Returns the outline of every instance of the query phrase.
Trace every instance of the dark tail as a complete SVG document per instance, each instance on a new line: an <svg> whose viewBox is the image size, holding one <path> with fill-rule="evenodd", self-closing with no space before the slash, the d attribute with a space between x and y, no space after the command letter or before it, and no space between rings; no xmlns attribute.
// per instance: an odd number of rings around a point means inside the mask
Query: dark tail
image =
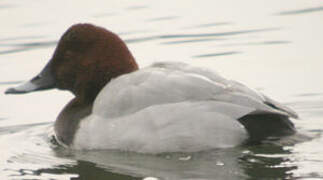
<svg viewBox="0 0 323 180"><path fill-rule="evenodd" d="M250 142L259 142L263 140L267 139L270 137L280 137L295 134L296 130L293 123L290 120L288 115L281 114L277 113L261 111L255 111L242 117L238 119L241 124L245 127L249 134L249 138Z"/></svg>

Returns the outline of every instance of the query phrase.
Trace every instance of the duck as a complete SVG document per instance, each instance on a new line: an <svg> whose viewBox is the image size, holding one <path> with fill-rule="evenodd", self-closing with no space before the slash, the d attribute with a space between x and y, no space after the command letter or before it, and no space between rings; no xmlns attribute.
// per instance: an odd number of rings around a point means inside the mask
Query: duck
<svg viewBox="0 0 323 180"><path fill-rule="evenodd" d="M291 136L297 132L292 120L299 118L296 112L263 94L236 81L227 79L207 68L197 67L181 62L156 62L149 66L140 68L124 41L116 34L102 27L87 23L73 25L62 35L51 58L40 73L30 80L15 87L8 88L4 93L9 94L20 94L55 88L72 92L74 97L63 109L58 116L54 124L55 137L59 144L67 148L82 150L113 150L130 151L142 153L193 152L219 148L227 148L241 145L247 142L261 142L267 139Z"/></svg>

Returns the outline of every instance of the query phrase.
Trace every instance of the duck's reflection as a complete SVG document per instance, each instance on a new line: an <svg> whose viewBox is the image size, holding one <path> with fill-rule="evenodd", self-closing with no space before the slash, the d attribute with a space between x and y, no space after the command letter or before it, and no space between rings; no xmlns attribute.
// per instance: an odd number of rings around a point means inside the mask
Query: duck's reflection
<svg viewBox="0 0 323 180"><path fill-rule="evenodd" d="M172 179L176 180L185 179L252 179L266 178L279 179L293 178L293 175L291 171L297 168L290 158L291 152L282 146L275 144L264 144L262 145L244 146L227 149L219 149L206 152L192 153L167 153L156 155L141 154L128 152L110 151L96 151L78 152L61 149L56 151L56 155L60 157L64 157L68 156L78 160L78 163L66 169L66 172L78 174L82 177L86 177L88 179L100 177L109 179L113 176L118 179L133 179L150 176L157 177L160 179Z"/></svg>
<svg viewBox="0 0 323 180"><path fill-rule="evenodd" d="M239 162L240 166L243 170L243 171L249 178L254 179L289 179L293 178L292 170L297 169L297 166L292 162L291 155L291 151L284 148L285 147L273 144L264 144L262 145L250 146L246 147L246 151L245 151L244 155L239 158Z"/></svg>

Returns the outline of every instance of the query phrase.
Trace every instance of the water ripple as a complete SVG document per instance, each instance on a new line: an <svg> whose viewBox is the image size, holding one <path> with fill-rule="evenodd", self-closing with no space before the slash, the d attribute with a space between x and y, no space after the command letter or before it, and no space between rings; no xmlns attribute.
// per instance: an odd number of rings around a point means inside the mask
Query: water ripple
<svg viewBox="0 0 323 180"><path fill-rule="evenodd" d="M207 28L217 26L230 25L234 23L228 22L213 22L215 23L210 23L202 24L191 26L184 27L185 29L188 28Z"/></svg>
<svg viewBox="0 0 323 180"><path fill-rule="evenodd" d="M263 144L265 145L247 147L250 152L241 156L239 161L247 174L252 177L256 179L288 179L292 178L292 174L291 171L297 168L297 166L291 163L293 161L289 158L291 153L289 150L285 150L282 146L278 146L270 144ZM266 178L263 178L265 174Z"/></svg>
<svg viewBox="0 0 323 180"><path fill-rule="evenodd" d="M238 43L233 43L223 44L220 46L246 46L261 45L276 45L285 44L289 44L292 42L290 41L276 40L278 41L270 41L254 42Z"/></svg>
<svg viewBox="0 0 323 180"><path fill-rule="evenodd" d="M228 55L239 54L243 52L235 51L230 51L228 52L216 53L204 54L193 56L193 58L205 58L210 57L223 56Z"/></svg>
<svg viewBox="0 0 323 180"><path fill-rule="evenodd" d="M152 40L163 39L174 39L195 38L204 38L202 39L191 39L174 41L164 42L160 44L174 44L189 43L198 42L209 41L222 40L226 40L218 38L208 39L205 38L209 38L213 37L230 36L243 34L254 33L272 31L280 30L280 28L265 28L263 29L253 29L249 30L233 31L226 32L212 33L206 33L186 34L173 34L163 35L151 36L143 37L128 39L125 40L126 43L132 43L143 42ZM261 43L262 44L279 44L290 43L287 41L266 41Z"/></svg>
<svg viewBox="0 0 323 180"><path fill-rule="evenodd" d="M308 97L319 96L323 96L323 93L303 93L295 95L297 97Z"/></svg>
<svg viewBox="0 0 323 180"><path fill-rule="evenodd" d="M46 176L46 174L56 175L57 177L55 178L62 176L62 174L74 175L78 175L77 179L111 179L134 180L138 180L142 179L142 177L138 177L121 174L120 173L110 172L105 169L100 167L93 163L85 161L78 161L76 165L60 165L56 167L39 169L37 170L32 170L33 174L39 175ZM24 177L23 173L20 176ZM35 176L38 177L40 176Z"/></svg>
<svg viewBox="0 0 323 180"><path fill-rule="evenodd" d="M0 55L3 54L7 54L19 52L24 51L30 50L38 48L43 48L53 46L57 44L57 41L46 41L42 42L37 42L25 43L7 44L0 44L2 46L12 46L16 47L8 50L4 50L0 51Z"/></svg>
<svg viewBox="0 0 323 180"><path fill-rule="evenodd" d="M33 127L42 125L46 125L51 123L53 122L44 122L40 123L36 123L21 125L8 126L4 126L0 127L0 135L6 134L10 134L18 132L22 130L26 130L25 129Z"/></svg>
<svg viewBox="0 0 323 180"><path fill-rule="evenodd" d="M0 81L0 86L3 85L10 85L22 83L24 81Z"/></svg>
<svg viewBox="0 0 323 180"><path fill-rule="evenodd" d="M0 51L0 55L8 54L20 52L25 51L31 50L33 48L15 48L13 49Z"/></svg>
<svg viewBox="0 0 323 180"><path fill-rule="evenodd" d="M163 21L176 19L180 18L177 16L167 16L163 17L159 17L146 20L149 22L156 21Z"/></svg>
<svg viewBox="0 0 323 180"><path fill-rule="evenodd" d="M177 44L190 43L205 42L214 41L218 41L225 40L227 39L214 38L210 39L194 39L184 40L174 41L164 42L160 44L169 44L167 45L173 44Z"/></svg>
<svg viewBox="0 0 323 180"><path fill-rule="evenodd" d="M57 44L57 41L46 41L42 42L33 42L29 43L17 44L18 46L29 47L43 47L52 46Z"/></svg>
<svg viewBox="0 0 323 180"><path fill-rule="evenodd" d="M143 42L151 40L158 39L158 37L152 36L150 37L144 37L140 38L126 39L125 42L128 43L134 43Z"/></svg>
<svg viewBox="0 0 323 180"><path fill-rule="evenodd" d="M8 41L22 40L37 39L43 38L46 36L17 36L19 37L14 37L4 38L0 39L1 42Z"/></svg>
<svg viewBox="0 0 323 180"><path fill-rule="evenodd" d="M160 36L160 38L165 39L176 38L180 38L197 37L206 37L223 36L228 36L244 34L260 32L264 32L280 30L282 28L266 28L262 29L253 29L249 30L233 31L226 32L214 33L207 33L189 34L176 34L164 35Z"/></svg>
<svg viewBox="0 0 323 180"><path fill-rule="evenodd" d="M296 15L300 14L311 13L321 11L323 11L323 6L318 6L320 7L314 7L310 8L302 9L287 11L283 11L278 13L278 15Z"/></svg>

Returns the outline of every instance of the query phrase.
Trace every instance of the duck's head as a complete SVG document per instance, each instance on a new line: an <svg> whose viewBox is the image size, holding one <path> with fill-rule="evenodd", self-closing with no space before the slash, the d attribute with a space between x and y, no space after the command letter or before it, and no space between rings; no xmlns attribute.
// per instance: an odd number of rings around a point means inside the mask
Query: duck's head
<svg viewBox="0 0 323 180"><path fill-rule="evenodd" d="M103 28L88 24L76 24L69 28L63 35L59 41L55 51L51 59L40 73L29 81L16 87L10 88L5 92L8 94L12 94L27 93L35 91L56 88L66 90L70 90L75 96L93 101L98 93L111 79L123 74L137 70L138 66L130 51L122 40L115 34Z"/></svg>

